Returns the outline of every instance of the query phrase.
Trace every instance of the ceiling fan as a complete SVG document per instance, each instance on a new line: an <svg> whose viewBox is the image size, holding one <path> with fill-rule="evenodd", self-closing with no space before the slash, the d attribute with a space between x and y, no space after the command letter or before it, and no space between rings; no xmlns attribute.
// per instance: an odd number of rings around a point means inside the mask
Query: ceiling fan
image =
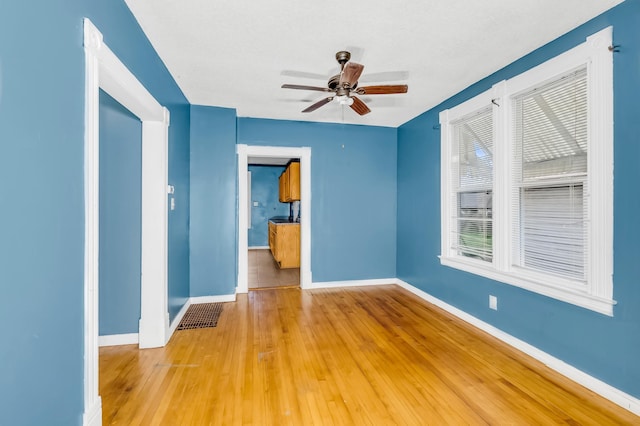
<svg viewBox="0 0 640 426"><path fill-rule="evenodd" d="M360 115L365 115L371 111L365 103L354 94L365 95L396 94L407 93L408 89L408 85L379 85L358 87L358 80L363 72L364 66L353 62L349 62L351 55L349 51L338 51L335 56L341 68L341 72L328 80L327 88L323 87L289 84L283 84L281 88L304 90L320 91L333 93L332 95L318 101L302 111L304 113L315 111L322 106L334 101L342 105L347 105Z"/></svg>

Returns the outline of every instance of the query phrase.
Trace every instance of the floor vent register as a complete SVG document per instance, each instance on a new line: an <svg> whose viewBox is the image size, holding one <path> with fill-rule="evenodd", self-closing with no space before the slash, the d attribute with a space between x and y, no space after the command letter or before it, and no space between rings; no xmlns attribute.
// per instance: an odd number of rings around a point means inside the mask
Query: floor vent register
<svg viewBox="0 0 640 426"><path fill-rule="evenodd" d="M216 327L219 318L222 311L223 305L222 303L203 303L201 304L193 304L189 306L184 316L180 322L176 330L196 329L201 328Z"/></svg>

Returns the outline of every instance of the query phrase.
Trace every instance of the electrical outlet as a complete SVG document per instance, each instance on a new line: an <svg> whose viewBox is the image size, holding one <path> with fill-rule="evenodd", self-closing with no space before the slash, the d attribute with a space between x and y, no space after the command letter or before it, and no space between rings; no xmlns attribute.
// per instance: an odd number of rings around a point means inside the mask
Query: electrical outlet
<svg viewBox="0 0 640 426"><path fill-rule="evenodd" d="M496 296L490 295L489 298L489 305L490 309L496 310L498 309L497 306L498 301Z"/></svg>

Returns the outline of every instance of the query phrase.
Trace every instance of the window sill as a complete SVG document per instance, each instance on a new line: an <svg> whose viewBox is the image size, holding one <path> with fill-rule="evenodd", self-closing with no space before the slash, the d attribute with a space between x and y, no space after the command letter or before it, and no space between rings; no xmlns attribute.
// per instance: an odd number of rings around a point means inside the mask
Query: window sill
<svg viewBox="0 0 640 426"><path fill-rule="evenodd" d="M606 299L586 293L586 291L576 287L571 288L565 287L560 287L559 282L553 282L553 277L549 277L545 282L519 273L499 271L492 267L492 264L470 259L455 257L449 257L439 256L442 265L450 267L514 286L568 303L609 316L613 316L613 307L616 303L614 300Z"/></svg>

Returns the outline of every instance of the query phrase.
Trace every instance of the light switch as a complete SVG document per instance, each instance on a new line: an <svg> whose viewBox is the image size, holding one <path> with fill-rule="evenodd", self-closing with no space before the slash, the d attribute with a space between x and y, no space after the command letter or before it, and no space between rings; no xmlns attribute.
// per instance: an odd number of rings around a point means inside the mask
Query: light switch
<svg viewBox="0 0 640 426"><path fill-rule="evenodd" d="M254 201L253 204L254 207L258 207L259 206L259 202L258 201Z"/></svg>
<svg viewBox="0 0 640 426"><path fill-rule="evenodd" d="M170 202L170 210L175 210L175 198L171 197Z"/></svg>

